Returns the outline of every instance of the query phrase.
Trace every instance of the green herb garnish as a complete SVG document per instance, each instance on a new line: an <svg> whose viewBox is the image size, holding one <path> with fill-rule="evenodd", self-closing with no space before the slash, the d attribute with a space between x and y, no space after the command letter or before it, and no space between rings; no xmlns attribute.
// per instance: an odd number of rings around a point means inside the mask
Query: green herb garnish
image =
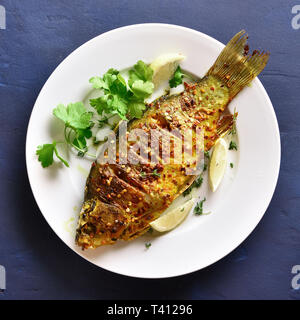
<svg viewBox="0 0 300 320"><path fill-rule="evenodd" d="M183 78L188 78L194 81L195 79L189 75L182 72L182 71L179 65L174 73L173 77L169 80L169 82L170 88L174 88L183 83Z"/></svg>
<svg viewBox="0 0 300 320"><path fill-rule="evenodd" d="M102 90L104 94L98 98L90 100L90 105L96 110L99 115L104 116L99 122L99 127L102 128L105 124L109 124L108 120L112 117L116 115L125 120L135 118L140 118L146 108L144 100L152 94L154 87L152 82L153 70L140 59L129 72L129 79L127 83L118 70L111 68L101 77L94 77L90 79L90 82L95 89ZM78 156L82 157L87 154L88 149L86 140L92 137L92 133L91 129L94 124L92 120L93 113L88 111L81 101L76 103L71 103L66 106L60 104L53 110L53 114L65 124L64 132L65 142L69 145L77 150ZM68 166L67 162L59 156L56 147L56 141L51 144L46 144L39 146L36 152L43 167L49 167L53 162L53 155L54 153L64 164ZM100 143L94 136L93 141L95 146ZM95 157L93 154L89 156Z"/></svg>
<svg viewBox="0 0 300 320"><path fill-rule="evenodd" d="M209 151L204 151L204 156L208 159L210 159L210 155Z"/></svg>
<svg viewBox="0 0 300 320"><path fill-rule="evenodd" d="M230 163L230 167L233 168L234 166L234 164L232 163Z"/></svg>
<svg viewBox="0 0 300 320"><path fill-rule="evenodd" d="M58 159L66 166L69 167L69 166L68 162L61 157L58 153L56 146L56 141L52 141L54 142L51 144L45 144L41 146L38 146L37 149L36 154L39 156L38 159L41 163L43 168L45 168L53 164L53 155L55 154Z"/></svg>
<svg viewBox="0 0 300 320"><path fill-rule="evenodd" d="M203 181L203 177L201 176L195 180L190 187L183 192L183 196L185 197L185 196L189 195L194 188L198 188L202 185Z"/></svg>
<svg viewBox="0 0 300 320"><path fill-rule="evenodd" d="M154 230L153 229L151 226L148 231L149 234L152 234Z"/></svg>
<svg viewBox="0 0 300 320"><path fill-rule="evenodd" d="M91 130L93 123L91 120L93 113L87 111L82 102L75 103L70 103L67 107L61 104L56 107L53 111L53 115L65 123L64 136L65 134L65 140L69 145L73 147L78 151L80 156L85 155L87 151L86 139L91 138L92 134Z"/></svg>
<svg viewBox="0 0 300 320"><path fill-rule="evenodd" d="M233 141L231 141L229 146L229 150L237 150L237 144Z"/></svg>
<svg viewBox="0 0 300 320"><path fill-rule="evenodd" d="M144 178L148 175L146 173L142 171L141 173L140 171L140 175L143 179Z"/></svg>
<svg viewBox="0 0 300 320"><path fill-rule="evenodd" d="M131 118L141 118L143 113L146 108L144 100L152 94L154 89L154 85L152 81L153 71L150 66L149 66L142 61L140 59L129 72L129 77L128 84L130 88L133 95L129 100L128 109L129 115L130 113Z"/></svg>
<svg viewBox="0 0 300 320"><path fill-rule="evenodd" d="M71 103L66 106L62 104L58 105L53 111L53 115L59 119L64 122L65 126L64 130L65 142L77 150L79 156L84 156L87 151L86 139L91 138L92 134L91 130L93 123L91 120L93 113L87 111L84 106L80 101L76 103ZM39 155L38 159L41 163L44 168L49 166L53 164L53 154L68 167L69 165L58 153L56 146L57 143L55 141L51 144L45 144L37 148L36 154Z"/></svg>
<svg viewBox="0 0 300 320"><path fill-rule="evenodd" d="M152 173L152 175L156 177L160 177L162 175L156 171L158 170L156 168Z"/></svg>
<svg viewBox="0 0 300 320"><path fill-rule="evenodd" d="M171 88L174 88L181 84L182 84L182 80L184 76L184 74L183 74L181 69L180 66L178 66L174 74L172 79L169 80L169 84Z"/></svg>
<svg viewBox="0 0 300 320"><path fill-rule="evenodd" d="M146 242L145 245L146 249L149 249L150 248L152 244L150 242Z"/></svg>
<svg viewBox="0 0 300 320"><path fill-rule="evenodd" d="M84 130L89 128L91 124L92 112L88 112L85 108L82 102L78 102L76 103L70 103L67 107L62 104L58 105L53 111L53 113L56 117L64 122L66 126L71 128L75 130Z"/></svg>
<svg viewBox="0 0 300 320"><path fill-rule="evenodd" d="M105 94L98 98L94 99L90 99L90 105L95 108L98 114L102 116L103 113L110 114L118 114L121 119L127 119L126 115L128 111L128 102L126 97L127 93L126 81L125 84L122 82L124 80L119 74L119 77L113 74L110 81L111 86L107 90L103 87ZM98 83L93 78L89 81L93 80L94 83ZM123 88L124 90L120 89Z"/></svg>
<svg viewBox="0 0 300 320"><path fill-rule="evenodd" d="M141 80L144 82L151 82L152 80L153 75L153 71L150 66L146 65L143 61L139 60L129 72L129 78L128 83L131 88L135 81Z"/></svg>
<svg viewBox="0 0 300 320"><path fill-rule="evenodd" d="M203 213L203 204L206 200L206 198L204 198L204 199L197 203L194 209L194 213L197 215L202 215Z"/></svg>
<svg viewBox="0 0 300 320"><path fill-rule="evenodd" d="M103 77L94 77L89 80L95 89L100 89L104 91L104 95L98 98L90 100L91 106L95 108L100 116L104 113L109 114L118 114L122 120L127 120L128 114L130 119L135 118L140 118L146 108L144 100L152 94L155 85L152 82L153 70L140 59L129 72L128 86L125 80L116 69L109 69Z"/></svg>

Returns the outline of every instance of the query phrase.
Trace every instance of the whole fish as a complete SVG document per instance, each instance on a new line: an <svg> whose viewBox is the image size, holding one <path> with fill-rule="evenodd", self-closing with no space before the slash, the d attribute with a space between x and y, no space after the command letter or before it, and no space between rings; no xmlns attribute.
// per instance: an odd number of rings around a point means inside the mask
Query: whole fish
<svg viewBox="0 0 300 320"><path fill-rule="evenodd" d="M121 164L118 160L113 164L94 162L91 169L85 188L85 199L80 213L76 237L76 243L84 249L98 247L102 245L114 244L118 240L131 240L145 233L149 228L149 223L159 217L172 202L177 197L193 183L197 175L186 174L186 169L194 165L187 161L178 164L170 160L168 164L161 161L161 156L157 154L158 162L141 161L137 163ZM128 127L128 133L137 128L147 132L151 129L159 129L169 133L173 140L173 153L176 148L177 136L171 132L177 130L183 134L187 129L195 130L200 127L204 135L204 147L206 151L210 150L218 138L232 129L234 116L228 113L227 107L231 100L263 70L269 58L269 53L255 50L250 54L247 42L248 37L244 29L232 38L204 77L199 82L192 84L185 84L185 90L180 94L161 98L151 104L142 118L131 122ZM139 160L145 160L141 154L135 154ZM126 148L130 151L131 144L127 142ZM154 152L150 150L147 156Z"/></svg>

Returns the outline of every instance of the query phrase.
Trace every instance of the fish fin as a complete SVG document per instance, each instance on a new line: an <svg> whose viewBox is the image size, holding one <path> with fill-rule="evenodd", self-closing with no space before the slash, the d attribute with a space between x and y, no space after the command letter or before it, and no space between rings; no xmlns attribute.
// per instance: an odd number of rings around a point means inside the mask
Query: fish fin
<svg viewBox="0 0 300 320"><path fill-rule="evenodd" d="M249 48L247 42L248 37L244 29L242 30L231 39L218 57L213 66L209 70L206 75L216 76L230 88L230 99L234 97L258 75L265 67L269 58L269 52L255 50L249 55Z"/></svg>
<svg viewBox="0 0 300 320"><path fill-rule="evenodd" d="M234 117L238 116L236 112L234 115L226 115L221 118L218 123L217 128L217 133L218 137L222 137L229 133L231 131L234 124Z"/></svg>

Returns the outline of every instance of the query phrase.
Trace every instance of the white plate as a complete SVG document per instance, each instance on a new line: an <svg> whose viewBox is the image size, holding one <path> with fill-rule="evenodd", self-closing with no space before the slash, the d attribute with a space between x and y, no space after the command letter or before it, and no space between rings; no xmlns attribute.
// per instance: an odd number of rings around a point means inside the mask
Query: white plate
<svg viewBox="0 0 300 320"><path fill-rule="evenodd" d="M199 192L208 196L204 206L213 214L198 217L191 213L184 223L173 231L151 240L152 246L146 251L144 243L150 239L143 237L127 243L122 242L112 246L83 251L74 244L74 231L77 218L83 198L85 179L81 168L89 169L90 163L86 160L82 160L71 154L70 159L71 169L65 168L58 164L46 169L42 168L35 155L37 145L62 139L57 129L58 123L52 116L52 109L58 104L84 100L90 90L88 79L93 76L102 74L112 67L123 69L131 66L139 59L150 62L161 53L176 52L184 54L187 58L181 67L202 77L214 62L224 45L212 38L200 32L178 26L161 24L143 24L125 27L108 32L93 39L76 50L61 63L45 84L34 106L29 124L26 145L26 159L29 178L35 198L42 213L54 231L70 248L89 261L105 269L124 275L147 278L161 278L181 275L201 269L217 261L232 251L249 235L261 219L269 204L276 185L280 163L280 141L277 120L270 100L264 88L258 79L254 80L252 87L244 89L231 103L230 108L237 107L239 114L237 125L239 134L239 150L235 154L235 168L227 170L226 178L216 193L211 194L204 185ZM234 34L228 34L229 41Z"/></svg>

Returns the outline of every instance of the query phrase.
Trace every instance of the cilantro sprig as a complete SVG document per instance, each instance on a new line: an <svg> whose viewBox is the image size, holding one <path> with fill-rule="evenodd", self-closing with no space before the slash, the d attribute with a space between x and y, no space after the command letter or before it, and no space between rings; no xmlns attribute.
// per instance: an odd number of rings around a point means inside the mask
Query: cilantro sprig
<svg viewBox="0 0 300 320"><path fill-rule="evenodd" d="M158 170L156 168L152 173L152 175L156 177L160 177L162 175L156 171Z"/></svg>
<svg viewBox="0 0 300 320"><path fill-rule="evenodd" d="M229 148L229 150L237 150L238 147L237 146L236 142L232 141L230 141Z"/></svg>
<svg viewBox="0 0 300 320"><path fill-rule="evenodd" d="M81 156L85 155L88 151L86 139L88 139L92 137L91 129L94 123L91 120L94 113L87 111L82 102L68 104L67 107L62 104L58 105L53 111L53 115L65 123L64 133L65 141L71 146L75 148L78 152L78 155Z"/></svg>
<svg viewBox="0 0 300 320"><path fill-rule="evenodd" d="M178 66L174 74L172 79L169 80L169 84L171 88L174 88L181 84L182 84L182 80L184 76L184 75L181 70L180 66Z"/></svg>
<svg viewBox="0 0 300 320"><path fill-rule="evenodd" d="M198 202L195 207L194 210L195 215L200 215L204 214L203 211L203 205L206 200L206 198L204 198L204 199Z"/></svg>
<svg viewBox="0 0 300 320"><path fill-rule="evenodd" d="M64 132L65 142L69 145L77 150L80 157L86 154L88 149L86 140L92 137L91 129L93 125L92 119L93 113L86 110L82 102L75 103L71 103L66 106L59 104L53 111L53 115L65 123ZM38 159L41 163L42 167L46 168L53 164L54 160L54 154L65 166L69 167L69 163L60 156L56 147L58 143L64 143L60 142L53 141L52 144L44 144L37 147L36 155L38 155Z"/></svg>
<svg viewBox="0 0 300 320"><path fill-rule="evenodd" d="M150 243L152 242L146 242L145 244L145 248L148 249L150 248L152 244Z"/></svg>
<svg viewBox="0 0 300 320"><path fill-rule="evenodd" d="M173 77L172 77L169 81L170 88L174 88L183 83L183 78L189 78L193 80L192 77L187 74L183 73L181 68L178 66L174 73Z"/></svg>
<svg viewBox="0 0 300 320"><path fill-rule="evenodd" d="M191 193L191 192L194 188L198 188L201 187L201 186L203 182L203 178L201 174L192 184L190 187L183 192L183 196L185 197Z"/></svg>
<svg viewBox="0 0 300 320"><path fill-rule="evenodd" d="M90 79L90 82L94 88L103 90L105 94L95 99L91 99L90 102L91 106L94 107L99 115L103 116L103 114L117 114L121 119L126 120L134 118L141 118L143 112L146 108L144 100L153 93L154 85L152 82L153 70L140 59L129 72L129 76L128 85L117 69L110 69L101 77L94 77Z"/></svg>
<svg viewBox="0 0 300 320"><path fill-rule="evenodd" d="M47 144L41 145L37 147L36 155L38 155L38 159L41 163L42 167L44 168L48 167L53 164L54 158L53 160L54 154L55 154L58 159L66 166L69 167L69 163L59 155L58 151L56 147L57 143L56 141L52 141L54 142L51 144Z"/></svg>
<svg viewBox="0 0 300 320"><path fill-rule="evenodd" d="M100 128L109 123L109 119L117 115L122 119L127 120L135 118L141 118L146 108L145 100L153 93L154 85L152 81L153 71L149 65L140 60L129 71L129 78L127 82L118 70L111 68L101 77L92 77L89 81L94 88L102 91L102 95L95 99L90 99L90 104L97 112L101 117L101 119L96 120ZM78 152L78 156L83 156L88 155L95 158L95 156L88 153L87 139L93 138L93 144L96 145L100 143L95 136L93 136L91 129L95 124L92 120L93 116L93 112L88 111L82 102L77 102L66 105L60 104L53 110L53 115L64 123L64 133L65 143ZM47 167L53 164L54 160L54 155L63 163L67 166L69 166L68 162L59 155L56 144L64 142L58 142L54 141L50 143L38 146L36 153L43 167ZM153 176L159 176L159 174L154 172Z"/></svg>

